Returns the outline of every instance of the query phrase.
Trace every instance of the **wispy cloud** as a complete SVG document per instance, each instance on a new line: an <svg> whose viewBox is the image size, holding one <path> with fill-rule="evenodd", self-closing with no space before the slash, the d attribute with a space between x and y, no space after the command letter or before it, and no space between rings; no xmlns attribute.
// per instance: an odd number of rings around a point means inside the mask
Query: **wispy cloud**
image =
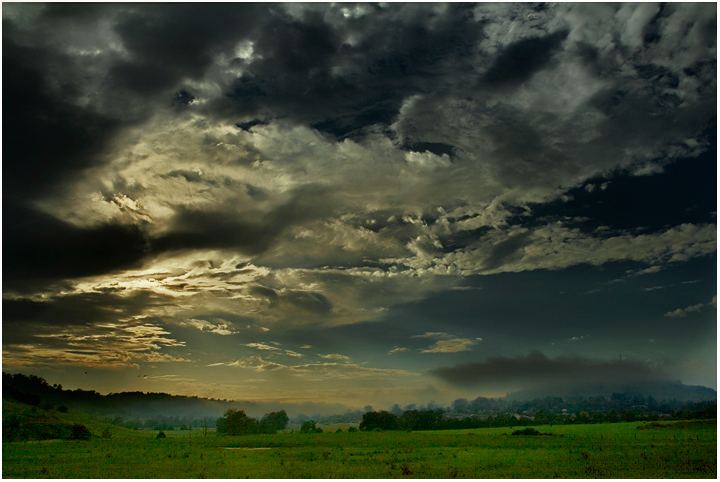
<svg viewBox="0 0 720 482"><path fill-rule="evenodd" d="M320 379L335 378L350 379L360 377L364 378L385 377L393 377L415 375L415 373L397 369L374 368L354 363L314 363L295 365L285 365L268 361L258 356L251 356L230 362L216 363L207 366L223 366L254 369L258 371L278 371L309 379Z"/></svg>
<svg viewBox="0 0 720 482"><path fill-rule="evenodd" d="M431 346L420 352L423 353L455 353L470 350L473 345L482 340L481 338L474 340L463 338L453 338L445 340L440 340Z"/></svg>
<svg viewBox="0 0 720 482"><path fill-rule="evenodd" d="M349 357L339 354L318 354L318 356L325 359L340 360L348 362L352 361Z"/></svg>
<svg viewBox="0 0 720 482"><path fill-rule="evenodd" d="M473 340L467 338L463 338L443 332L427 332L421 335L414 335L410 338L423 339L433 339L437 340L434 344L421 351L421 353L453 353L471 350L471 347L482 340L482 338L477 338Z"/></svg>
<svg viewBox="0 0 720 482"><path fill-rule="evenodd" d="M140 363L189 362L176 350L185 346L185 342L172 338L170 332L162 327L138 317L116 321L85 325L68 326L59 330L55 326L51 331L45 327L36 325L36 332L19 343L6 343L3 347L3 363L9 366L60 365L112 368L138 367Z"/></svg>
<svg viewBox="0 0 720 482"><path fill-rule="evenodd" d="M663 316L670 317L687 317L689 313L700 312L703 308L712 306L715 307L717 306L716 296L713 296L712 302L706 303L702 303L690 306L683 309L679 308L673 311L668 312Z"/></svg>
<svg viewBox="0 0 720 482"><path fill-rule="evenodd" d="M284 350L283 354L294 357L299 358L306 356L304 354L289 350Z"/></svg>
<svg viewBox="0 0 720 482"><path fill-rule="evenodd" d="M454 338L453 335L443 332L426 332L425 334L419 335L414 335L410 337L413 338L420 338L441 339L445 339Z"/></svg>
<svg viewBox="0 0 720 482"><path fill-rule="evenodd" d="M238 332L233 323L220 319L215 319L211 322L206 320L192 319L188 319L184 323L199 330L217 334L220 335L231 335Z"/></svg>
<svg viewBox="0 0 720 482"><path fill-rule="evenodd" d="M651 286L653 287L644 288L643 291L649 292L659 290L666 288L665 286Z"/></svg>
<svg viewBox="0 0 720 482"><path fill-rule="evenodd" d="M260 350L273 351L278 351L281 349L280 348L266 344L262 343L247 343L249 344L245 344L245 346L253 348Z"/></svg>

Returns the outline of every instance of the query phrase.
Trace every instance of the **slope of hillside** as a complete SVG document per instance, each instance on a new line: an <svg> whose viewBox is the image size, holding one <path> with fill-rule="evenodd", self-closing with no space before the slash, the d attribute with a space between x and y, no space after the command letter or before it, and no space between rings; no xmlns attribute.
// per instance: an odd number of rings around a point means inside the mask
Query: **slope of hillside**
<svg viewBox="0 0 720 482"><path fill-rule="evenodd" d="M65 411L57 408L45 409L13 400L2 399L2 414L3 442L8 442L26 440L38 440L59 438L64 439L72 438L74 433L85 433L73 427L80 425L88 429L90 437L112 437L119 434L126 438L139 435L136 431L103 422L92 416L84 413L71 410Z"/></svg>

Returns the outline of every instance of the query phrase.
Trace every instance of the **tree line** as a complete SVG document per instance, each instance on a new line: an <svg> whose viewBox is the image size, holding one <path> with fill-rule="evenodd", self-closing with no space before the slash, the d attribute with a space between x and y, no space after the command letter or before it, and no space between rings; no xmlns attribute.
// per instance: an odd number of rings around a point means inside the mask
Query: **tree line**
<svg viewBox="0 0 720 482"><path fill-rule="evenodd" d="M715 401L685 402L676 410L671 410L667 413L651 412L643 408L620 411L583 411L571 414L550 412L543 410L535 411L532 416L507 413L500 413L485 416L477 414L459 416L440 409L432 410L414 410L404 411L400 416L386 411L375 411L365 413L359 427L361 431L384 430L445 430L538 425L585 424L645 421L696 419L713 419L717 417L717 405Z"/></svg>
<svg viewBox="0 0 720 482"><path fill-rule="evenodd" d="M581 423L601 423L644 420L703 418L716 418L716 401L692 402L673 400L661 400L635 393L614 393L609 397L549 397L518 401L480 397L473 400L457 399L448 407L439 406L433 402L424 407L409 405L403 410L397 403L388 411L374 411L370 405L363 410L338 415L308 417L299 414L293 420L301 424L300 433L321 432L316 423L360 423L360 430L431 430ZM214 406L213 417L201 415L210 408L204 403L221 403L195 397L179 397L161 393L126 392L118 394L102 395L94 391L79 390L64 390L61 385L49 385L43 378L32 375L10 374L3 372L3 397L17 400L38 408L66 411L68 407L97 414L97 406L113 407L121 413L105 418L107 422L133 429L164 430L202 428L207 431L221 406ZM248 417L245 411L232 408L214 423L219 433L234 435L258 433L274 433L287 428L289 420L285 411L271 412L259 419ZM155 414L149 410L143 418L123 416L128 407L141 401L159 410L173 410L179 402L191 414L182 417ZM3 430L11 425L15 434L24 426L21 420L12 421L3 419ZM68 438L66 427L61 438Z"/></svg>

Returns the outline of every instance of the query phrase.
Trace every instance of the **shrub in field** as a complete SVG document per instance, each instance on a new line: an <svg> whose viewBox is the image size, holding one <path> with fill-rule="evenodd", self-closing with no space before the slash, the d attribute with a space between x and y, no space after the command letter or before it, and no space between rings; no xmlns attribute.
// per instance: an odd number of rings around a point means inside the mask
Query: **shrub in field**
<svg viewBox="0 0 720 482"><path fill-rule="evenodd" d="M352 427L348 427L348 433L357 432L357 428L350 426Z"/></svg>
<svg viewBox="0 0 720 482"><path fill-rule="evenodd" d="M88 428L81 424L73 424L71 433L69 439L72 440L90 440L91 436L91 433Z"/></svg>
<svg viewBox="0 0 720 482"><path fill-rule="evenodd" d="M316 432L317 427L316 426L316 422L312 420L308 420L310 421L306 421L301 424L300 433L312 433Z"/></svg>
<svg viewBox="0 0 720 482"><path fill-rule="evenodd" d="M166 434L162 431L160 431L157 436L156 438L158 439L162 439L167 437Z"/></svg>
<svg viewBox="0 0 720 482"><path fill-rule="evenodd" d="M517 430L513 432L512 431L512 435L540 435L539 431L533 428L527 427L529 428L527 428L523 430Z"/></svg>

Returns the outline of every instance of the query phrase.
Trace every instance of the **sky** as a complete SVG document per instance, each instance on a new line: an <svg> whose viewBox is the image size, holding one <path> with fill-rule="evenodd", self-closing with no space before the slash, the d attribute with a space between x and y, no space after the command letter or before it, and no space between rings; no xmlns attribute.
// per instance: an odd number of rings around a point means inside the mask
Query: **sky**
<svg viewBox="0 0 720 482"><path fill-rule="evenodd" d="M530 4L392 3L48 4L3 2L2 370L36 375L69 388L93 389L103 393L135 390L284 404L311 403L351 409L489 397L552 383L674 381L717 388L717 144L716 3L586 3Z"/></svg>

